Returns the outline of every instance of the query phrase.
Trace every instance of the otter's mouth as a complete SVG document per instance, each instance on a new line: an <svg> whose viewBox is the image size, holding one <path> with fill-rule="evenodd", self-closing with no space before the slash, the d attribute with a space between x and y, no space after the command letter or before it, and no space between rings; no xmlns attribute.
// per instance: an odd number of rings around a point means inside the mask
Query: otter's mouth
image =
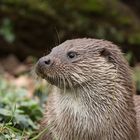
<svg viewBox="0 0 140 140"><path fill-rule="evenodd" d="M66 78L62 78L58 76L51 75L48 73L47 73L45 68L43 67L39 67L37 66L35 70L37 75L43 79L44 79L49 83L52 85L54 85L60 88L64 88L65 87L66 88L68 84L67 83L65 79Z"/></svg>
<svg viewBox="0 0 140 140"><path fill-rule="evenodd" d="M61 89L65 89L63 88L67 89L70 88L68 83L65 79L58 77L54 77L46 76L45 79L47 81L52 85L54 85L60 88Z"/></svg>
<svg viewBox="0 0 140 140"><path fill-rule="evenodd" d="M37 75L43 79L44 79L49 83L52 85L54 85L61 89L70 89L76 86L77 84L73 82L70 81L72 81L70 77L65 77L64 74L50 74L46 69L44 66L40 66L36 65L35 71Z"/></svg>
<svg viewBox="0 0 140 140"><path fill-rule="evenodd" d="M44 79L49 83L52 85L54 85L58 87L64 87L65 85L62 79L54 76L49 76L48 74L44 73L43 69L38 70L40 71L36 70L37 75L43 79Z"/></svg>
<svg viewBox="0 0 140 140"><path fill-rule="evenodd" d="M52 75L48 75L50 74L45 71L44 73L44 68L42 67L43 68L39 67L41 68L37 69L36 70L37 75L43 79L44 79L49 83L52 85L54 85L61 89L69 89L73 88L77 86L77 84L73 82L71 82L70 78L57 75L58 76Z"/></svg>

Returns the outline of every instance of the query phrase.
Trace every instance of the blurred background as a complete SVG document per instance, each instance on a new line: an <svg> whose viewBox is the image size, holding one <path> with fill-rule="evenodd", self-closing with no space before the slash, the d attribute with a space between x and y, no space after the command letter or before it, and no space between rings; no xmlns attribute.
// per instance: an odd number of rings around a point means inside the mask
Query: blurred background
<svg viewBox="0 0 140 140"><path fill-rule="evenodd" d="M34 131L38 129L38 120L42 117L43 109L43 104L47 98L48 89L43 81L37 82L31 72L35 63L39 57L48 54L53 47L68 39L86 37L99 38L109 40L115 43L122 49L127 60L132 68L136 85L137 94L140 94L140 13L140 0L74 0L59 0L55 1L49 0L0 0L0 113L0 119L1 125L0 134L0 138L5 139L10 138L25 139L24 135L34 135ZM22 135L23 130L25 130L23 135Z"/></svg>

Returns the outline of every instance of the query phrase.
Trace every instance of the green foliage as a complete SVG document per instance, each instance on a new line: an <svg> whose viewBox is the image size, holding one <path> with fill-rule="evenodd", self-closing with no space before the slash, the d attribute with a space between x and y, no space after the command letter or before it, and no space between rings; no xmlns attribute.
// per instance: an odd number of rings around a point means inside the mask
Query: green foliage
<svg viewBox="0 0 140 140"><path fill-rule="evenodd" d="M1 77L0 80L0 122L0 139L5 140L9 139L15 140L13 139L20 140L30 135L36 130L37 130L39 126L38 122L42 116L42 112L43 112L42 108L41 108L39 100L36 100L36 98L31 99L27 97L27 89L14 87L14 86L10 84Z"/></svg>
<svg viewBox="0 0 140 140"><path fill-rule="evenodd" d="M13 25L10 19L7 18L3 19L3 20L2 24L0 28L0 33L7 42L12 43L15 39L15 35L13 31Z"/></svg>

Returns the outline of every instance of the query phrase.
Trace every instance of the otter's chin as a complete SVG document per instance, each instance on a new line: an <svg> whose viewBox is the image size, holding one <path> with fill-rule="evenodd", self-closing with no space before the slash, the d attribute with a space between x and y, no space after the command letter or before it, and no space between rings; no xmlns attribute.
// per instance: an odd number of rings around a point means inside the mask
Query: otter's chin
<svg viewBox="0 0 140 140"><path fill-rule="evenodd" d="M63 81L63 80L59 78L59 79L55 77L46 76L45 79L46 81L52 85L53 85L61 89L65 89L69 88L68 83Z"/></svg>
<svg viewBox="0 0 140 140"><path fill-rule="evenodd" d="M41 72L40 73L37 69L36 72L37 76L43 79L45 79L45 75Z"/></svg>
<svg viewBox="0 0 140 140"><path fill-rule="evenodd" d="M54 78L47 76L45 76L45 80L52 85L53 85L57 86L58 84L58 83Z"/></svg>

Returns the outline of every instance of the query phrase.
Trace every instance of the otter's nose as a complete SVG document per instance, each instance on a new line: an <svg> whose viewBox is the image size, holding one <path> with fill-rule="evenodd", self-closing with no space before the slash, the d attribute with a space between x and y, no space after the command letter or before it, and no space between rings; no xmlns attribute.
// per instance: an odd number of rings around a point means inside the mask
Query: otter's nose
<svg viewBox="0 0 140 140"><path fill-rule="evenodd" d="M48 67L52 65L52 60L49 58L48 58L42 57L44 58L40 58L38 62L38 66L41 67Z"/></svg>
<svg viewBox="0 0 140 140"><path fill-rule="evenodd" d="M46 60L43 62L47 65L50 65L51 64L51 60L49 59L47 60Z"/></svg>

